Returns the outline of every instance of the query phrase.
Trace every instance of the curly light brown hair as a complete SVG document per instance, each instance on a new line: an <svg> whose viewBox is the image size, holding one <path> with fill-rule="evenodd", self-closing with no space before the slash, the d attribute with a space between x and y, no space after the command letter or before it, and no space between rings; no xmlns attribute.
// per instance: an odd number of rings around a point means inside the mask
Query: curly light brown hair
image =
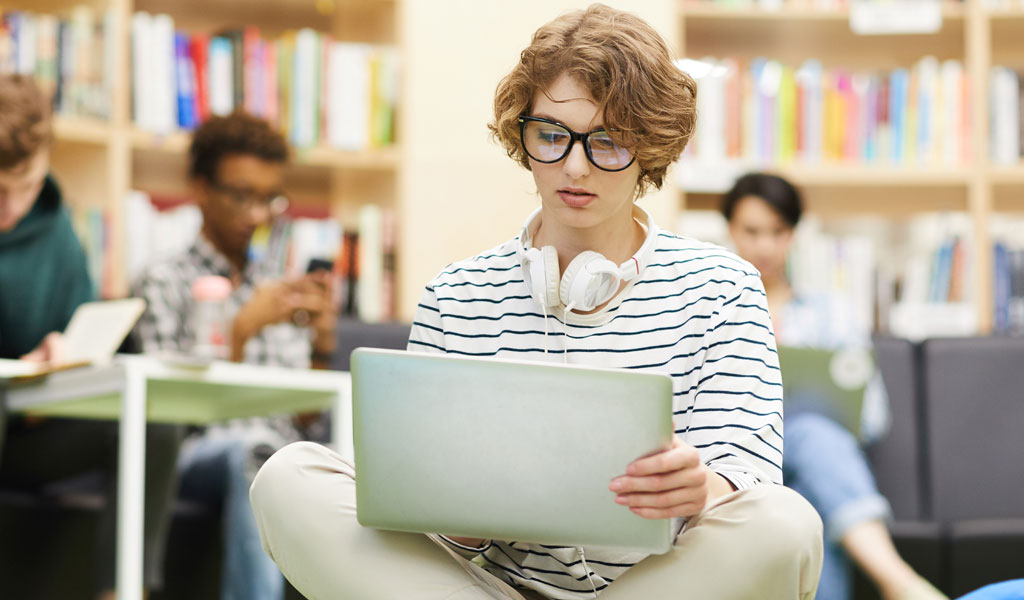
<svg viewBox="0 0 1024 600"><path fill-rule="evenodd" d="M503 144L509 156L529 170L530 164L520 138L518 117L529 114L536 91L546 90L564 73L576 78L597 102L607 129L615 141L631 148L642 170L637 182L636 197L640 197L652 186L660 189L669 165L677 159L690 139L696 120L696 82L674 65L665 41L648 23L637 16L595 3L586 9L564 14L538 29L513 70L501 80L496 91L494 104L495 118L488 126L493 136Z"/></svg>
<svg viewBox="0 0 1024 600"><path fill-rule="evenodd" d="M10 169L20 165L48 146L52 142L51 106L32 77L24 75L0 75L0 169Z"/></svg>
<svg viewBox="0 0 1024 600"><path fill-rule="evenodd" d="M189 177L213 183L217 182L217 174L221 160L230 155L246 155L253 156L269 163L286 163L289 155L287 143L282 135L265 120L238 110L226 116L215 116L210 118L195 130L189 150Z"/></svg>

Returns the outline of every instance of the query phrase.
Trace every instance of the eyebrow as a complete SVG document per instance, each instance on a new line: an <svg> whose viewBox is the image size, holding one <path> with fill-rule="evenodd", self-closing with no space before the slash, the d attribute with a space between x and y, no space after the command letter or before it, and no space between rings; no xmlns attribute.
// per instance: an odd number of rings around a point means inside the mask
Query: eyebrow
<svg viewBox="0 0 1024 600"><path fill-rule="evenodd" d="M545 113L534 113L528 116L547 119L553 121L570 129L576 131L567 125L562 121L549 114ZM605 130L606 128L604 124L600 124L586 131L578 132L581 133L587 133L599 130Z"/></svg>

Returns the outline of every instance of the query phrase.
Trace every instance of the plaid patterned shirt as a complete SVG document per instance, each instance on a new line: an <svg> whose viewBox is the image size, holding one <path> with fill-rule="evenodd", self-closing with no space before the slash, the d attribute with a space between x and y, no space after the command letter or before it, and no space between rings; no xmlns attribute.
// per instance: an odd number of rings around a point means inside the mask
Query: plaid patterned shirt
<svg viewBox="0 0 1024 600"><path fill-rule="evenodd" d="M135 330L144 353L170 352L175 353L188 353L196 339L193 320L194 304L191 293L192 284L199 276L216 275L230 278L233 269L228 260L200 234L189 251L174 258L154 264L145 269L133 287L133 295L147 300L147 307ZM298 368L309 368L312 350L311 331L287 323L267 326L246 342L244 349L244 362L252 364ZM282 278L281 269L267 261L248 263L242 275L242 282L232 293L228 301L229 313L233 316L251 298L258 284Z"/></svg>
<svg viewBox="0 0 1024 600"><path fill-rule="evenodd" d="M192 284L197 278L208 275L230 276L233 270L230 262L200 234L191 248L179 256L153 264L146 268L132 287L133 295L147 300L147 307L134 332L144 353L187 354L193 346L195 331L193 320L194 304L191 292ZM312 342L310 330L286 323L266 326L247 341L244 347L244 363L309 369L311 365ZM254 474L260 463L274 450L303 437L288 417L242 419L207 428L206 436L232 435L245 437L253 450L253 459L247 470ZM233 316L251 298L258 284L282 278L282 270L268 261L250 261L242 274L241 284L233 291L228 301L229 313Z"/></svg>

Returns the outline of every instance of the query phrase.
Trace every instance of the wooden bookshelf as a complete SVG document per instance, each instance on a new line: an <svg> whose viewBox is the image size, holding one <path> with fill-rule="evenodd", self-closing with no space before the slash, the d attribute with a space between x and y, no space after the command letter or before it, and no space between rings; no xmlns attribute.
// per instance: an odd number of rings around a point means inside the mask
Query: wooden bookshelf
<svg viewBox="0 0 1024 600"><path fill-rule="evenodd" d="M970 84L973 159L964 164L950 165L935 164L883 167L853 165L826 165L775 164L763 166L790 178L805 189L810 210L831 217L870 214L902 219L920 212L961 211L970 214L976 250L991 247L991 226L1001 211L1024 211L1024 165L990 166L988 155L988 73L993 64L1024 68L1024 47L1018 42L1024 34L1024 8L989 10L978 0L941 3L942 27L934 34L858 36L849 31L849 10L824 11L789 3L778 10L763 10L755 6L727 7L691 0L679 0L677 5L681 26L680 55L695 58L703 56L736 57L744 61L763 56L795 65L813 56L827 68L838 65L848 69L879 70L907 67L926 55L961 61ZM992 273L991 251L972 252L976 310L981 333L992 331ZM681 208L714 208L717 198L710 194L682 194Z"/></svg>

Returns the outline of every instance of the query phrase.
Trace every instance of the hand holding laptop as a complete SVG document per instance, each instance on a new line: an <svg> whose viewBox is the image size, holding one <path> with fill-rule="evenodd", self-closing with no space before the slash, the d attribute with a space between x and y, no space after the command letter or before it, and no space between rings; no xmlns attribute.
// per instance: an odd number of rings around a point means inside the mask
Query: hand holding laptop
<svg viewBox="0 0 1024 600"><path fill-rule="evenodd" d="M637 459L627 467L625 475L613 479L608 489L616 493L615 502L628 507L634 514L648 519L687 518L694 516L718 498L735 490L729 482L702 463L697 449L683 441L677 436L673 436L672 448Z"/></svg>

